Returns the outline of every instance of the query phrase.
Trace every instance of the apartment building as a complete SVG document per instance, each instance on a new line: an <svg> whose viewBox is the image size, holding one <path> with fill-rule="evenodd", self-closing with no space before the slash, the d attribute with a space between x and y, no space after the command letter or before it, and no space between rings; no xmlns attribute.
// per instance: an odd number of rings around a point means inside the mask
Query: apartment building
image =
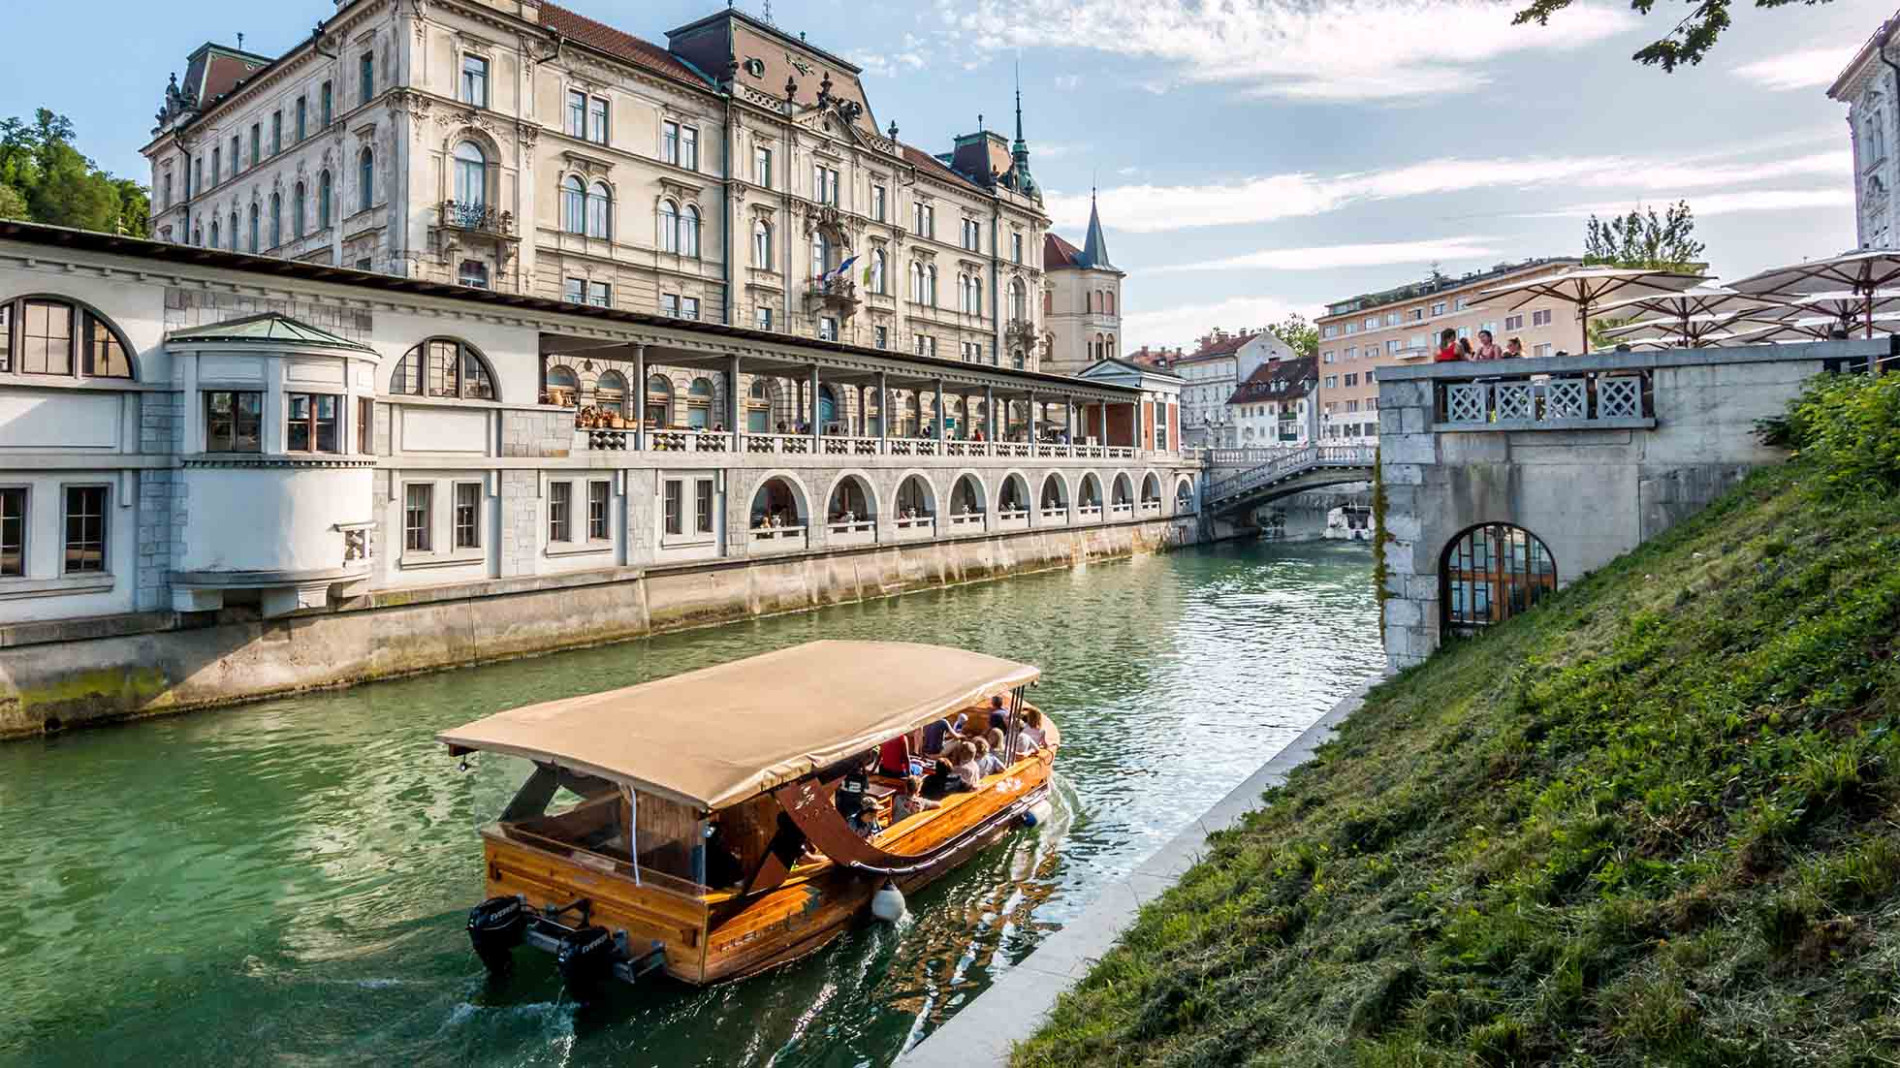
<svg viewBox="0 0 1900 1068"><path fill-rule="evenodd" d="M1436 353L1436 339L1446 328L1474 341L1480 330L1490 330L1500 347L1513 337L1520 339L1526 356L1547 357L1576 342L1574 307L1546 298L1535 298L1518 307L1510 307L1520 298L1486 301L1479 296L1484 290L1516 281L1552 274L1581 265L1578 258L1555 257L1526 260L1452 278L1443 276L1334 303L1315 323L1319 331L1319 432L1322 443L1354 444L1375 442L1378 434L1378 368L1429 361Z"/></svg>
<svg viewBox="0 0 1900 1068"><path fill-rule="evenodd" d="M651 42L546 0L310 0L317 30L278 56L207 44L189 54L184 81L167 86L150 143L155 233L167 241L405 277L1029 370L1042 362L1046 217L1017 106L1016 138L981 127L934 154L901 141L895 121L880 126L856 65L729 5Z"/></svg>
<svg viewBox="0 0 1900 1068"><path fill-rule="evenodd" d="M1271 361L1291 359L1295 354L1284 341L1267 329L1245 330L1232 333L1218 327L1200 339L1194 352L1175 358L1168 370L1182 379L1183 439L1186 444L1208 447L1238 447L1242 444L1234 419L1236 412L1228 403L1242 383Z"/></svg>
<svg viewBox="0 0 1900 1068"><path fill-rule="evenodd" d="M1276 357L1252 372L1229 397L1227 423L1233 430L1233 445L1243 448L1304 446L1312 443L1318 430L1313 395L1317 382L1316 359L1309 357Z"/></svg>

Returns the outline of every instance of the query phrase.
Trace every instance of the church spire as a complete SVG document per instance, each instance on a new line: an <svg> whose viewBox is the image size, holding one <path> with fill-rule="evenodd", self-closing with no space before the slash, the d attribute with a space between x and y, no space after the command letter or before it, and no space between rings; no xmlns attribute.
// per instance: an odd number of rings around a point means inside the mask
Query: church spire
<svg viewBox="0 0 1900 1068"><path fill-rule="evenodd" d="M1020 66L1018 62L1016 72L1015 105L1015 139L1011 149L1012 167L1011 183L1017 190L1033 197L1040 203L1040 192L1030 172L1029 161L1029 149L1023 132L1022 103L1020 81Z"/></svg>
<svg viewBox="0 0 1900 1068"><path fill-rule="evenodd" d="M1091 189L1091 215L1081 259L1083 266L1093 269L1111 270L1115 269L1108 256L1104 231L1100 221L1096 195L1096 191Z"/></svg>

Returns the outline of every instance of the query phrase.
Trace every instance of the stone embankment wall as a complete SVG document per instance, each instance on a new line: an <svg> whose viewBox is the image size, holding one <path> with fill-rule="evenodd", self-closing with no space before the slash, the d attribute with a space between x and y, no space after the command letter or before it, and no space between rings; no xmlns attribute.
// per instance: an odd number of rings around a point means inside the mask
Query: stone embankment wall
<svg viewBox="0 0 1900 1068"><path fill-rule="evenodd" d="M787 612L793 612L1163 550L1198 540L1195 520L1188 518L1085 528L1046 530L756 559L539 576L377 592L338 612L263 621L239 610L199 615L155 613L0 627L0 738L18 738L67 727L171 713Z"/></svg>

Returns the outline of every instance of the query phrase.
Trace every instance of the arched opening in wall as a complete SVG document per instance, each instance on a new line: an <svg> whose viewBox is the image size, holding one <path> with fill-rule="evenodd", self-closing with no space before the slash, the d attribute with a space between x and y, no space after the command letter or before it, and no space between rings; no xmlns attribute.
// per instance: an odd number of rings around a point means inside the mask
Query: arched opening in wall
<svg viewBox="0 0 1900 1068"><path fill-rule="evenodd" d="M1016 518L1028 513L1029 489L1022 475L1012 474L1007 476L999 493L998 509L1000 518Z"/></svg>
<svg viewBox="0 0 1900 1068"><path fill-rule="evenodd" d="M1118 509L1133 505L1133 485L1132 480L1126 473L1116 475L1113 483L1111 503Z"/></svg>
<svg viewBox="0 0 1900 1068"><path fill-rule="evenodd" d="M670 379L662 374L653 374L648 377L646 385L645 416L648 429L666 429L672 426L673 385Z"/></svg>
<svg viewBox="0 0 1900 1068"><path fill-rule="evenodd" d="M771 432L771 415L772 405L769 381L762 377L754 377L749 388L746 403L746 433L765 434Z"/></svg>
<svg viewBox="0 0 1900 1068"><path fill-rule="evenodd" d="M950 510L953 516L975 514L984 512L983 496L975 478L967 474L960 477L953 488Z"/></svg>
<svg viewBox="0 0 1900 1068"><path fill-rule="evenodd" d="M882 404L879 390L874 388L864 392L863 434L868 437L879 437L882 433Z"/></svg>
<svg viewBox="0 0 1900 1068"><path fill-rule="evenodd" d="M711 426L711 415L715 393L713 384L709 378L700 377L692 380L688 389L688 397L687 426L693 429L704 430Z"/></svg>
<svg viewBox="0 0 1900 1068"><path fill-rule="evenodd" d="M901 520L924 519L934 516L934 494L929 484L921 476L913 475L904 479L898 489L895 505L897 517Z"/></svg>
<svg viewBox="0 0 1900 1068"><path fill-rule="evenodd" d="M1093 474L1088 474L1083 477L1079 491L1078 500L1079 505L1084 508L1099 509L1102 503L1100 486L1098 478Z"/></svg>
<svg viewBox="0 0 1900 1068"><path fill-rule="evenodd" d="M602 374L596 384L594 392L594 406L606 413L624 418L627 413L627 405L629 394L625 377L616 371L609 370Z"/></svg>
<svg viewBox="0 0 1900 1068"><path fill-rule="evenodd" d="M1488 523L1472 527L1451 540L1440 561L1442 630L1449 634L1473 634L1530 609L1557 589L1557 570L1549 550L1539 538L1520 527L1502 523Z"/></svg>
<svg viewBox="0 0 1900 1068"><path fill-rule="evenodd" d="M1046 477L1041 490L1040 505L1045 514L1055 511L1067 510L1067 490L1060 476L1052 473Z"/></svg>
<svg viewBox="0 0 1900 1068"><path fill-rule="evenodd" d="M896 431L900 437L916 437L920 430L921 420L918 396L914 393L907 393L898 400L898 420Z"/></svg>
<svg viewBox="0 0 1900 1068"><path fill-rule="evenodd" d="M1152 502L1158 504L1161 499L1159 478L1151 473L1144 477L1141 492L1141 502L1145 505Z"/></svg>
<svg viewBox="0 0 1900 1068"><path fill-rule="evenodd" d="M819 424L825 434L834 434L838 432L836 426L842 409L831 386L821 384L819 396L819 411L818 416Z"/></svg>
<svg viewBox="0 0 1900 1068"><path fill-rule="evenodd" d="M1194 508L1194 487L1192 481L1187 478L1182 478L1177 482L1176 493L1176 513L1192 512Z"/></svg>
<svg viewBox="0 0 1900 1068"><path fill-rule="evenodd" d="M777 528L805 526L805 517L801 510L798 495L790 483L783 478L773 477L762 484L755 495L751 508L751 526L756 529L770 527Z"/></svg>
<svg viewBox="0 0 1900 1068"><path fill-rule="evenodd" d="M578 403L579 381L576 371L564 365L555 365L548 368L546 374L546 394L545 403L568 407L576 407Z"/></svg>
<svg viewBox="0 0 1900 1068"><path fill-rule="evenodd" d="M472 141L461 141L454 150L453 193L456 208L463 214L459 222L469 226L472 220L478 220L480 212L486 205L486 176L487 160L481 148Z"/></svg>
<svg viewBox="0 0 1900 1068"><path fill-rule="evenodd" d="M137 380L130 347L116 325L83 303L55 297L27 296L0 301L0 372L51 376Z"/></svg>
<svg viewBox="0 0 1900 1068"><path fill-rule="evenodd" d="M987 440L990 436L991 430L987 418L988 412L984 401L972 397L965 405L965 413L964 438L971 440L982 439Z"/></svg>
<svg viewBox="0 0 1900 1068"><path fill-rule="evenodd" d="M487 400L497 399L493 376L485 358L472 346L455 338L433 338L420 343L405 354L392 373L389 390L391 394Z"/></svg>
<svg viewBox="0 0 1900 1068"><path fill-rule="evenodd" d="M856 476L847 476L841 480L833 491L827 510L828 522L834 525L867 522L874 520L874 510L867 486L863 480Z"/></svg>

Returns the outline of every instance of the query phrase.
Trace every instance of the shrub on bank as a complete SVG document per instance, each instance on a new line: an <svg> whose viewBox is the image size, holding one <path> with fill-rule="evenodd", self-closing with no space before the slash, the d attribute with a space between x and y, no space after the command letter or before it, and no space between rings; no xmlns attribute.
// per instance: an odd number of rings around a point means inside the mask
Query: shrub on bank
<svg viewBox="0 0 1900 1068"><path fill-rule="evenodd" d="M1209 857L1153 906L1014 1056L1015 1065L1868 1065L1900 1063L1900 678L1893 651L1900 618L1900 395L1892 375L1821 383L1794 407L1783 431L1799 454L1785 467L1762 472L1701 514L1481 639L1458 643L1375 690L1333 743L1236 829L1212 839Z"/></svg>

